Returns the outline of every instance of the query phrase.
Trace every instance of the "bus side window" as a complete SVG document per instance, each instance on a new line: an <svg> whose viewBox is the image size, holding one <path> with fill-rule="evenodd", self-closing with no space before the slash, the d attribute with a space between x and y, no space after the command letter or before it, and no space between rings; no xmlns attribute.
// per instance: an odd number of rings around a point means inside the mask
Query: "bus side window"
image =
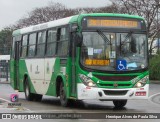
<svg viewBox="0 0 160 122"><path fill-rule="evenodd" d="M55 55L56 51L56 45L57 35L56 37L57 33L57 29L50 29L52 30L48 30L47 37L47 47L46 54L47 56L51 56Z"/></svg>
<svg viewBox="0 0 160 122"><path fill-rule="evenodd" d="M39 57L44 56L45 51L45 47L46 35L46 31L42 31L44 32L39 32L38 35L37 50L37 56Z"/></svg>
<svg viewBox="0 0 160 122"><path fill-rule="evenodd" d="M34 57L35 53L36 41L36 35L38 34L35 33L33 33L29 35L29 40L28 53L28 57Z"/></svg>
<svg viewBox="0 0 160 122"><path fill-rule="evenodd" d="M60 56L64 56L68 55L68 50L69 42L68 44L69 40L69 36L68 29L67 27L63 28L59 28L58 30L57 41L57 55Z"/></svg>
<svg viewBox="0 0 160 122"><path fill-rule="evenodd" d="M19 50L19 53L21 50L21 46L20 48L21 44L20 45L22 37L21 35L17 35L19 36L14 36L12 39L12 45L11 58L15 59L16 57L15 58L16 51L15 46L16 44L14 43L19 42L19 48L18 46ZM20 53L18 54L20 57Z"/></svg>
<svg viewBox="0 0 160 122"><path fill-rule="evenodd" d="M27 51L27 45L28 35L24 35L22 39L22 43L21 52L21 57L26 57Z"/></svg>

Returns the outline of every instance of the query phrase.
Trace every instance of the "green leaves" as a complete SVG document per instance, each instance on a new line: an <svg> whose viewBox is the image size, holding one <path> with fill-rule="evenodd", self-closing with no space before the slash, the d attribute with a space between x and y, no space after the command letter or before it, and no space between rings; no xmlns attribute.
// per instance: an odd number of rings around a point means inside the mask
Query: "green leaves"
<svg viewBox="0 0 160 122"><path fill-rule="evenodd" d="M149 64L150 78L150 79L155 80L160 80L160 55L158 55L154 56L154 57L150 59Z"/></svg>
<svg viewBox="0 0 160 122"><path fill-rule="evenodd" d="M12 38L12 29L8 28L6 28L0 31L0 55L8 55L10 52L11 44L12 40L11 42Z"/></svg>

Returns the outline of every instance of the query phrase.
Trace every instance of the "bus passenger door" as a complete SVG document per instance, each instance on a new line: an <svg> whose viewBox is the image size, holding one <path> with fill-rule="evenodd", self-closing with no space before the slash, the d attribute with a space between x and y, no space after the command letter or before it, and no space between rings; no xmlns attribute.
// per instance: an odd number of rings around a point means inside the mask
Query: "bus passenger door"
<svg viewBox="0 0 160 122"><path fill-rule="evenodd" d="M19 64L20 52L20 48L21 44L20 46L20 41L16 41L15 44L15 55L14 59L15 57L14 71L15 74L14 77L15 89L19 89Z"/></svg>

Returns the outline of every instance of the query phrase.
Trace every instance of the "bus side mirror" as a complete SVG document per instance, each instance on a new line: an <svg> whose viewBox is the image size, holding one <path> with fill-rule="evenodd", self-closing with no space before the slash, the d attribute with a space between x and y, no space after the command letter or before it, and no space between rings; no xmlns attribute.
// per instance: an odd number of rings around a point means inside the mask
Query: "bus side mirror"
<svg viewBox="0 0 160 122"><path fill-rule="evenodd" d="M77 32L78 28L78 25L76 24L72 24L70 27L70 32Z"/></svg>
<svg viewBox="0 0 160 122"><path fill-rule="evenodd" d="M80 47L82 44L83 38L82 34L76 34L75 41L77 47Z"/></svg>

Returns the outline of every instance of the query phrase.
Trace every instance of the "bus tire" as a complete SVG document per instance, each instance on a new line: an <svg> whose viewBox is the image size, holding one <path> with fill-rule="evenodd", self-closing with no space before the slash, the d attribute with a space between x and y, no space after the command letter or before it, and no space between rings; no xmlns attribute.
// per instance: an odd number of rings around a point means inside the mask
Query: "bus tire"
<svg viewBox="0 0 160 122"><path fill-rule="evenodd" d="M36 101L41 101L42 100L42 96L44 95L38 94L34 94L34 97Z"/></svg>
<svg viewBox="0 0 160 122"><path fill-rule="evenodd" d="M30 87L29 82L27 77L25 80L24 86L25 96L26 100L31 101L33 101L34 97L34 94L30 92Z"/></svg>
<svg viewBox="0 0 160 122"><path fill-rule="evenodd" d="M60 98L60 102L63 107L67 107L69 104L69 100L67 98L64 85L62 81L60 84L60 94L59 92Z"/></svg>
<svg viewBox="0 0 160 122"><path fill-rule="evenodd" d="M127 100L113 100L113 104L115 105L115 108L122 108L127 104Z"/></svg>

